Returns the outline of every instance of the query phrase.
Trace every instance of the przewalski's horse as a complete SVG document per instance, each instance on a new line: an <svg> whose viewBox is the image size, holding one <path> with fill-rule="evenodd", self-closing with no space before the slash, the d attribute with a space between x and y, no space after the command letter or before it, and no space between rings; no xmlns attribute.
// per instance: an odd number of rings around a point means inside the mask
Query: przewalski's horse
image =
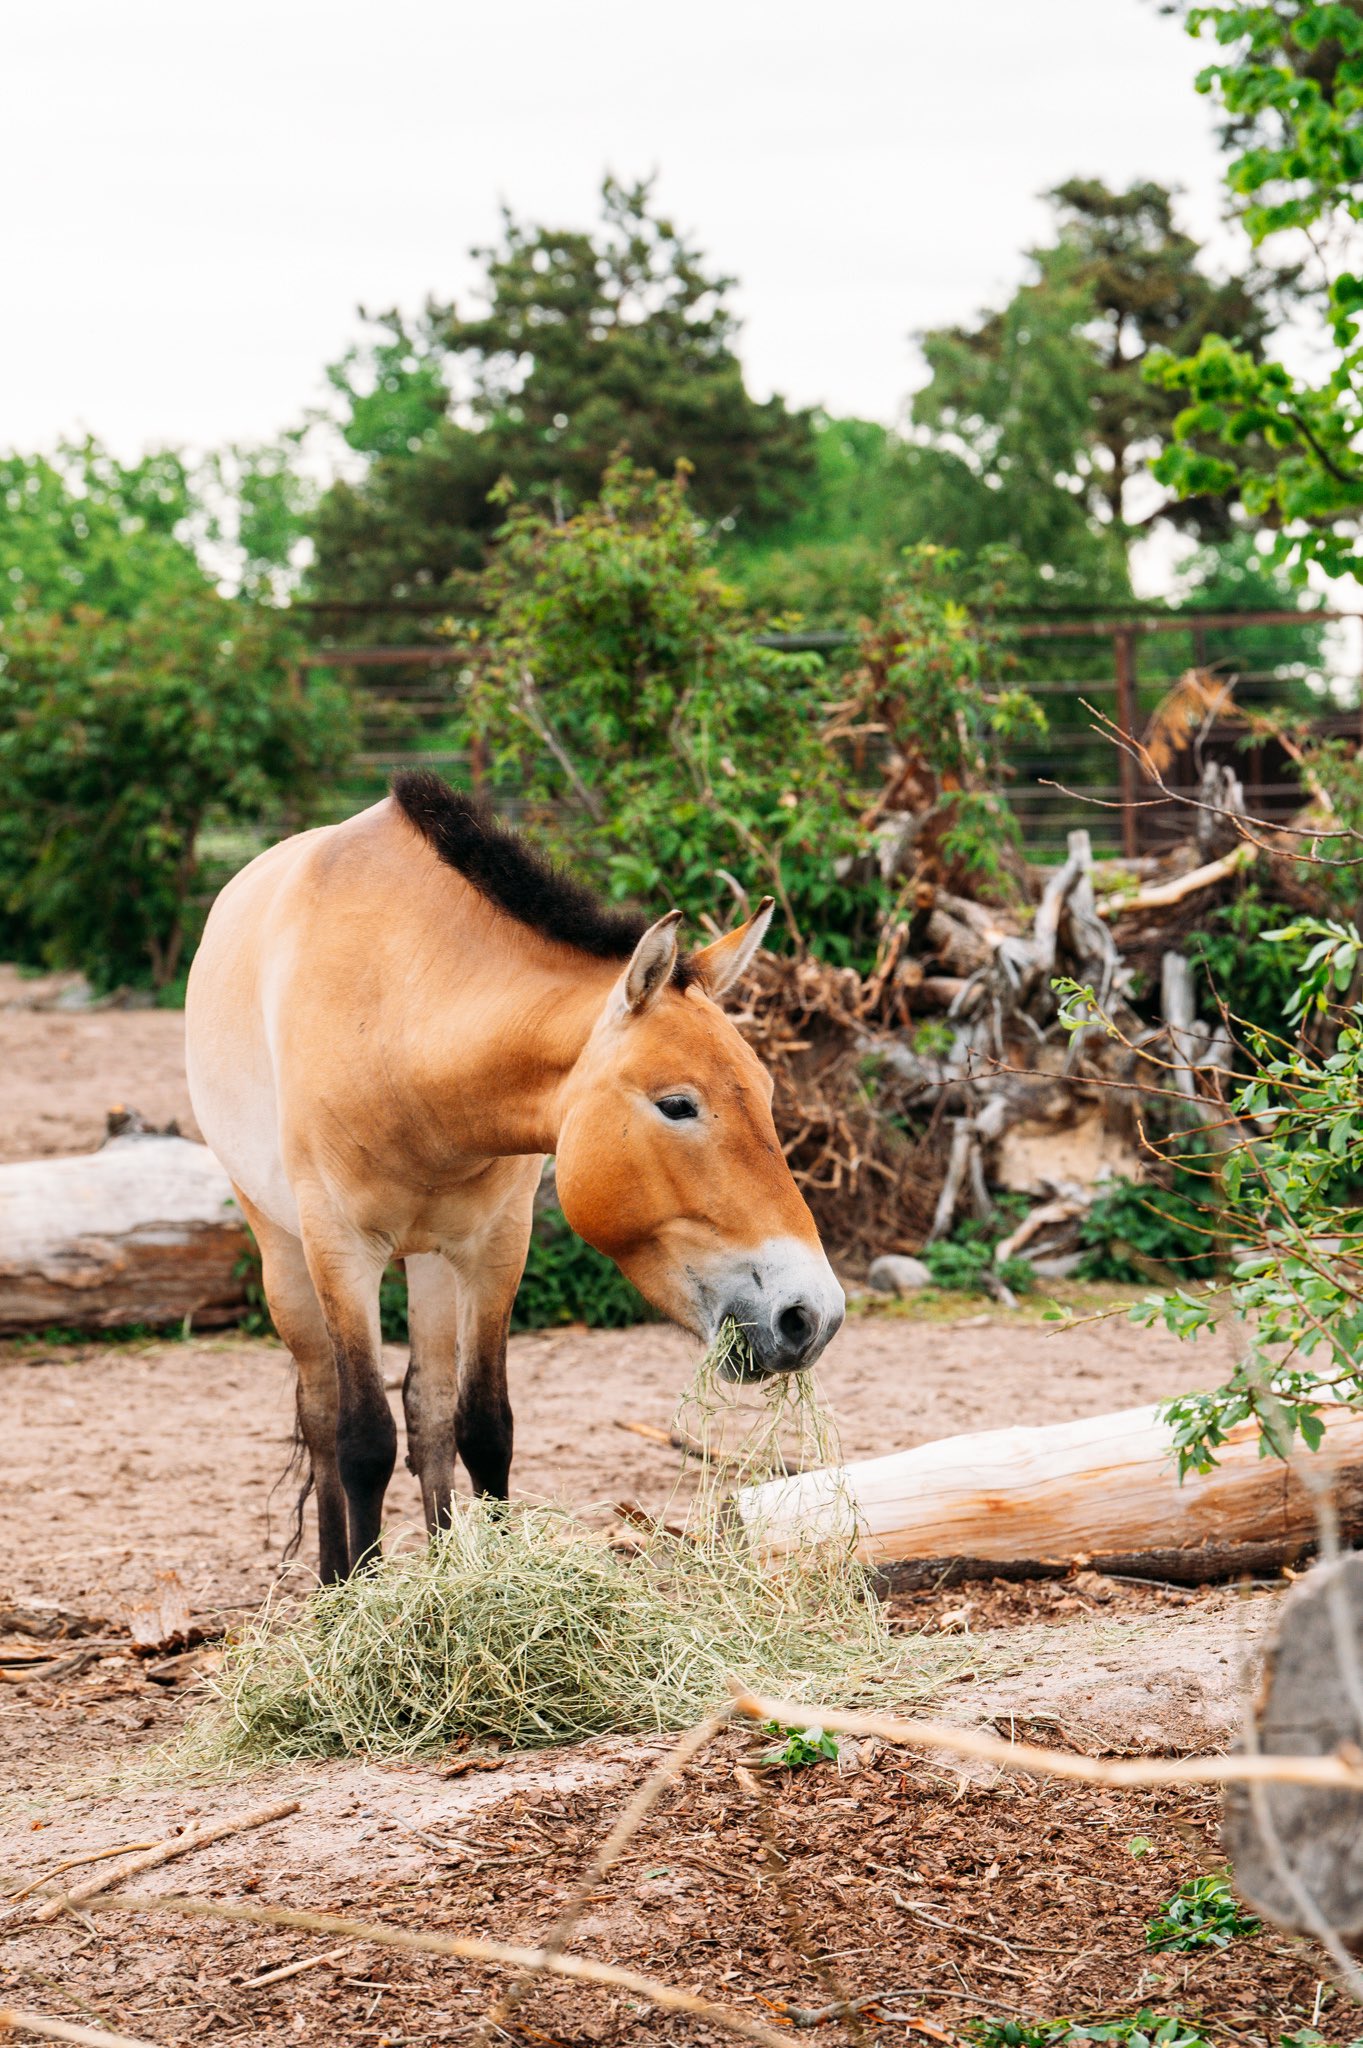
<svg viewBox="0 0 1363 2048"><path fill-rule="evenodd" d="M842 1321L843 1297L776 1139L768 1074L716 1003L761 945L772 907L689 957L678 956L676 911L653 924L605 908L432 774L404 774L390 797L346 823L301 834L261 854L217 898L190 976L186 1007L190 1092L203 1135L228 1170L260 1246L268 1306L298 1366L298 1411L317 1495L322 1578L335 1580L376 1547L397 1442L380 1366L379 1281L391 1258L406 1260L412 1357L403 1389L409 1448L431 1530L449 1522L457 1452L477 1491L506 1497L513 1440L505 1367L509 1315L526 1258L543 1155L556 1154L559 1200L572 1227L616 1262L656 1308L706 1341L728 1315L745 1328L763 1375L811 1365Z"/></svg>

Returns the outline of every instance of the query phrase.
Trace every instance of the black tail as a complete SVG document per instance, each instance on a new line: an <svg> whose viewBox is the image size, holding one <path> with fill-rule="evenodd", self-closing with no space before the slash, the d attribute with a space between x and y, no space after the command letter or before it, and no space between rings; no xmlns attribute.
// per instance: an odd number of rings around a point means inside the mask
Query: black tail
<svg viewBox="0 0 1363 2048"><path fill-rule="evenodd" d="M267 1542L271 1540L269 1517L271 1504L279 1487L296 1478L306 1465L306 1475L297 1496L292 1518L292 1527L281 1556L281 1568L293 1561L300 1548L303 1532L305 1506L315 1484L300 1418L296 1411L289 1457L284 1469L271 1487L267 1502Z"/></svg>

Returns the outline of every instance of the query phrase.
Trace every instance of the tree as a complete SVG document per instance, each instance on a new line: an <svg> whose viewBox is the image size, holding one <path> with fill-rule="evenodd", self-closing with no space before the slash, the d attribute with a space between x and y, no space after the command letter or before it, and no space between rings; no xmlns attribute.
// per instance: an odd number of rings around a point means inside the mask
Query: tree
<svg viewBox="0 0 1363 2048"><path fill-rule="evenodd" d="M1136 502L1145 459L1167 431L1178 404L1144 375L1156 349L1191 349L1211 332L1232 332L1248 358L1258 362L1293 277L1252 266L1240 279L1216 280L1200 266L1198 244L1177 227L1170 191L1147 181L1120 193L1093 179L1072 179L1049 195L1057 211L1057 239L1031 254L1035 274L1005 307L986 314L974 327L931 331L922 342L931 377L913 401L913 416L935 461L935 496L943 523L939 538L972 551L983 540L1008 542L1025 552L1055 592L1081 579L1098 598L1126 591L1126 549L1159 520L1170 520L1207 542L1226 539L1232 530L1226 505L1213 489L1186 498L1172 493L1148 509Z"/></svg>
<svg viewBox="0 0 1363 2048"><path fill-rule="evenodd" d="M280 614L244 606L201 587L168 587L148 597L130 617L75 606L67 613L27 611L9 620L0 661L0 938L55 965L81 967L96 983L172 983L188 961L204 887L200 833L209 817L255 822L270 805L287 807L296 823L349 755L353 735L347 698L315 672L289 681L292 638Z"/></svg>
<svg viewBox="0 0 1363 2048"><path fill-rule="evenodd" d="M1302 576L1313 563L1332 575L1358 571L1358 522L1363 509L1363 277L1345 266L1363 216L1363 7L1338 0L1231 0L1231 4L1189 8L1188 27L1194 36L1210 35L1224 54L1203 71L1198 83L1222 108L1230 134L1245 145L1226 172L1232 206L1256 248L1283 234L1304 238L1313 258L1304 275L1322 297L1328 357L1324 374L1297 375L1280 361L1262 359L1230 326L1213 326L1196 346L1172 347L1150 363L1150 374L1163 394L1188 397L1172 424L1172 437L1153 465L1156 476L1187 500L1214 493L1239 501L1249 518L1278 532L1278 556Z"/></svg>
<svg viewBox="0 0 1363 2048"><path fill-rule="evenodd" d="M189 537L196 509L188 467L176 450L155 451L132 465L121 464L92 438L80 444L61 444L53 455L0 454L0 620L38 610L71 617L78 607L93 608L112 618L129 618L153 593L198 592L207 582Z"/></svg>
<svg viewBox="0 0 1363 2048"><path fill-rule="evenodd" d="M809 416L749 395L734 348L738 328L728 298L733 280L713 273L673 223L654 210L650 185L627 186L605 180L601 227L594 233L520 223L507 212L500 246L473 252L484 265L485 312L473 316L432 300L416 323L395 312L383 316L369 345L353 350L328 374L342 405L342 432L368 465L362 480L334 485L318 510L316 590L323 597L384 601L442 589L459 570L476 568L500 516L488 494L504 474L526 501L566 511L592 498L617 451L664 474L683 458L695 468L691 502L697 515L759 531L793 512L811 465Z"/></svg>

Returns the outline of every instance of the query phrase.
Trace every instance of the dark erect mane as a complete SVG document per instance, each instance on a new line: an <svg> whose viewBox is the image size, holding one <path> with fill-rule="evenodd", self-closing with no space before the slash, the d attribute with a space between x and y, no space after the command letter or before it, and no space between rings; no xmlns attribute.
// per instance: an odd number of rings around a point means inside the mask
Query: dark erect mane
<svg viewBox="0 0 1363 2048"><path fill-rule="evenodd" d="M498 825L487 804L452 788L430 770L398 772L392 783L393 799L413 827L425 838L440 859L508 915L547 938L602 959L627 960L650 923L642 914L605 907L590 889L559 870L521 836ZM684 986L688 977L687 962L679 955L674 980Z"/></svg>

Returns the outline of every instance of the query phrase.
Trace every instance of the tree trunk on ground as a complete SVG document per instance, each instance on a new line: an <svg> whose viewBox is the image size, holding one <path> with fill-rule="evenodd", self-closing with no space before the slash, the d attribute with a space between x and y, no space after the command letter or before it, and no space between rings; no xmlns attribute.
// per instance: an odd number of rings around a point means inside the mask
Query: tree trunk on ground
<svg viewBox="0 0 1363 2048"><path fill-rule="evenodd" d="M207 1147L173 1136L131 1135L114 1138L96 1154L0 1164L0 1333L57 1326L100 1329L141 1322L166 1325L189 1316L201 1324L232 1321L245 1301L245 1281L238 1271L249 1242L226 1175Z"/></svg>
<svg viewBox="0 0 1363 2048"><path fill-rule="evenodd" d="M1260 1456L1254 1423L1233 1429L1214 1471L1179 1482L1168 1429L1151 1406L1040 1428L1015 1428L943 1439L881 1458L743 1490L738 1510L763 1543L782 1550L823 1531L834 1535L856 1511L859 1558L877 1569L890 1589L976 1577L1053 1575L1078 1566L1196 1583L1281 1567L1309 1555L1317 1538L1312 1496L1294 1464ZM1341 1527L1349 1538L1363 1533L1363 1416L1342 1407L1332 1414L1320 1452L1309 1454L1311 1476L1332 1485Z"/></svg>

